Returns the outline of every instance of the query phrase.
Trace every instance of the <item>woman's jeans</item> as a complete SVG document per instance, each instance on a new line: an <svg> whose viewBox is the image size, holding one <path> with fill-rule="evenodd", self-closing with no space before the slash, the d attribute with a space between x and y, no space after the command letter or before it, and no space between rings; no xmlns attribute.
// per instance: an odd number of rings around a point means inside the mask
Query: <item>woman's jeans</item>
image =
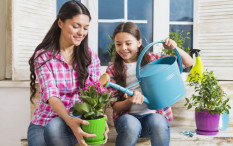
<svg viewBox="0 0 233 146"><path fill-rule="evenodd" d="M45 126L35 125L31 123L30 124L28 130L27 139L28 137L28 145L31 146L73 146L78 142L69 126L67 126L63 119L59 118L61 117L57 117L53 119Z"/></svg>
<svg viewBox="0 0 233 146"><path fill-rule="evenodd" d="M166 119L166 118L161 115L156 113L152 113L152 114L139 115L135 115L125 114L116 119L114 123L115 126L118 134L116 140L116 146L134 146L136 143L139 137L143 137L150 138L151 140L151 145L154 146L169 146L170 140L170 129L169 124Z"/></svg>

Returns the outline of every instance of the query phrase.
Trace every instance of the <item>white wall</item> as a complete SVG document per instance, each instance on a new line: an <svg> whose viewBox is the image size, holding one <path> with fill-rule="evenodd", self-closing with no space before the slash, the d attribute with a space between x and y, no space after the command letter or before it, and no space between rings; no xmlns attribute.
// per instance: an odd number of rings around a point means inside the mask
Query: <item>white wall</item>
<svg viewBox="0 0 233 146"><path fill-rule="evenodd" d="M0 80L4 79L5 77L5 55L6 39L6 0L0 0L0 20L1 18L0 25Z"/></svg>
<svg viewBox="0 0 233 146"><path fill-rule="evenodd" d="M27 129L30 122L30 92L29 87L26 87L30 84L29 83L6 81L8 82L1 81L0 84L0 113L1 117L0 124L0 146L20 146L21 144L21 138L26 136L27 134Z"/></svg>

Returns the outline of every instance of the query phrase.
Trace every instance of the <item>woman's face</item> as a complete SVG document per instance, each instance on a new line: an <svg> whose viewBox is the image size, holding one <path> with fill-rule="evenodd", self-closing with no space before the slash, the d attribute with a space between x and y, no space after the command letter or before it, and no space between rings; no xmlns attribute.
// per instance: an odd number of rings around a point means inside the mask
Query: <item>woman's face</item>
<svg viewBox="0 0 233 146"><path fill-rule="evenodd" d="M59 18L58 25L61 30L60 41L60 45L64 46L65 47L75 46L79 46L84 38L87 36L88 32L89 23L90 21L89 16L82 14L80 14L75 16L71 19L66 19L65 22L62 22Z"/></svg>
<svg viewBox="0 0 233 146"><path fill-rule="evenodd" d="M114 41L116 49L116 51L122 58L126 63L129 63L137 61L138 57L138 47L140 47L142 43L142 41L140 40L138 41L134 36L129 33L124 32L120 32L115 35Z"/></svg>

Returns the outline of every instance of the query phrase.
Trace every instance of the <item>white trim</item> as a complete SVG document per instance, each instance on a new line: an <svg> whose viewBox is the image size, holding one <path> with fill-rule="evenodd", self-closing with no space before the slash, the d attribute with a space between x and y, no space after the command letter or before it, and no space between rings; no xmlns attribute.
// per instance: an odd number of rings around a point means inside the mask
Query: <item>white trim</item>
<svg viewBox="0 0 233 146"><path fill-rule="evenodd" d="M128 19L128 0L124 0L124 17L125 21L124 21L125 23Z"/></svg>
<svg viewBox="0 0 233 146"><path fill-rule="evenodd" d="M6 80L2 80L4 81L0 81L0 88L5 88L5 87L10 88L21 87L19 88L30 87L30 81L18 81Z"/></svg>
<svg viewBox="0 0 233 146"><path fill-rule="evenodd" d="M127 22L140 23L148 23L148 21L146 20L133 20L119 19L99 19L98 22L103 23L110 23L123 22Z"/></svg>
<svg viewBox="0 0 233 146"><path fill-rule="evenodd" d="M193 20L193 48L199 48L199 43L198 36L199 32L198 25L199 21L198 23L199 18L198 11L198 4L199 2L198 1L194 1L194 10L193 15L194 13Z"/></svg>
<svg viewBox="0 0 233 146"><path fill-rule="evenodd" d="M154 5L153 10L154 8L153 17L153 41L159 41L163 40L169 36L169 27L170 5L170 0L154 0ZM159 46L161 47L156 47L154 46L153 52L157 53L160 52L162 47L160 43Z"/></svg>
<svg viewBox="0 0 233 146"><path fill-rule="evenodd" d="M170 25L193 25L193 22L186 22L174 21L170 21Z"/></svg>
<svg viewBox="0 0 233 146"><path fill-rule="evenodd" d="M85 0L80 1L87 7L90 13L91 17L90 26L89 24L88 39L88 44L91 49L98 54L98 2L100 1L96 0L92 1Z"/></svg>
<svg viewBox="0 0 233 146"><path fill-rule="evenodd" d="M7 19L6 17L7 1L5 0L1 0L0 3L0 19L1 17L0 26L0 33L1 31L0 36L0 67L1 65L0 72L0 80L4 79L5 77L5 58L6 54L5 56L6 48L6 23Z"/></svg>

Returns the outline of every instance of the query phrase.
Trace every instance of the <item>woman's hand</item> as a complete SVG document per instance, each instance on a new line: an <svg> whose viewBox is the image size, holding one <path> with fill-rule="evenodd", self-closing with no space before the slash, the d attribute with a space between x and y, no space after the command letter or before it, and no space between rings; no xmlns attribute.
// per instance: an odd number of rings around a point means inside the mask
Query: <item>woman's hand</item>
<svg viewBox="0 0 233 146"><path fill-rule="evenodd" d="M163 43L163 47L166 49L172 50L176 48L177 48L177 44L174 40L167 38L166 40L165 38L165 43Z"/></svg>
<svg viewBox="0 0 233 146"><path fill-rule="evenodd" d="M97 135L93 134L89 134L83 131L81 128L80 124L88 125L89 123L89 122L76 117L71 117L69 121L70 122L66 124L70 127L78 141L79 145L84 146L88 146L85 141L83 137L94 137Z"/></svg>
<svg viewBox="0 0 233 146"><path fill-rule="evenodd" d="M106 115L105 116L106 122L105 127L106 125L106 129L104 135L106 140L105 141L103 144L106 144L108 139L108 135L109 129L107 121L108 123L108 119Z"/></svg>
<svg viewBox="0 0 233 146"><path fill-rule="evenodd" d="M137 91L134 91L134 95L132 97L127 94L124 94L124 97L128 99L126 100L128 100L132 103L137 104L142 104L144 100L144 96L142 95L143 94Z"/></svg>

